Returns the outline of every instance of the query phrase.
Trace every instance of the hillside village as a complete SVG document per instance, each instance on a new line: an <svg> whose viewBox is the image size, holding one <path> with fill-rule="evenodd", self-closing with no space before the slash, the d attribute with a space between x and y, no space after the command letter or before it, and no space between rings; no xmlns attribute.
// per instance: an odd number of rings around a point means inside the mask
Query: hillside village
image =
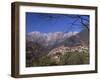
<svg viewBox="0 0 100 80"><path fill-rule="evenodd" d="M77 52L81 54L83 53L87 53L88 51L88 47L86 46L80 46L82 45L78 46L70 47L65 47L63 44L62 46L55 48L48 53L48 56L50 56L52 60L55 60L57 64L58 63L60 62L60 57L65 55L68 54L73 53L74 55L76 51Z"/></svg>

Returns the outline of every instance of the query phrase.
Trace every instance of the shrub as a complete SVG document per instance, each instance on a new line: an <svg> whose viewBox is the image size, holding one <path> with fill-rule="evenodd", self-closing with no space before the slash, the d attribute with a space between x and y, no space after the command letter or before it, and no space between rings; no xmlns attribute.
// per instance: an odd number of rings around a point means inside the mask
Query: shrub
<svg viewBox="0 0 100 80"><path fill-rule="evenodd" d="M73 52L70 52L66 53L66 54L61 56L60 59L60 64L67 65L71 65L84 64L89 64L89 53L87 52L88 53L83 52L83 53L76 52L72 53Z"/></svg>
<svg viewBox="0 0 100 80"><path fill-rule="evenodd" d="M80 53L81 52L76 51L74 52L67 52L63 55L59 55L59 60L61 61L57 62L55 61L57 60L53 59L53 55L52 57L45 55L44 55L37 57L33 57L31 63L28 63L27 65L28 67L39 66L48 66L61 65L74 65L85 64L89 64L89 52L88 51L84 51Z"/></svg>

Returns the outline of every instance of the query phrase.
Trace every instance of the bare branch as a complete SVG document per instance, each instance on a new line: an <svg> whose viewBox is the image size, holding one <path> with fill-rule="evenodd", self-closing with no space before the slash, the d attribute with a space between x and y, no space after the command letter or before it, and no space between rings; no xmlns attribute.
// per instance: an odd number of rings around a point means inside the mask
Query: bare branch
<svg viewBox="0 0 100 80"><path fill-rule="evenodd" d="M84 19L80 16L77 17L80 19L81 23L84 27L88 29L89 32L89 20L87 24L83 22L85 21L82 21L87 19Z"/></svg>

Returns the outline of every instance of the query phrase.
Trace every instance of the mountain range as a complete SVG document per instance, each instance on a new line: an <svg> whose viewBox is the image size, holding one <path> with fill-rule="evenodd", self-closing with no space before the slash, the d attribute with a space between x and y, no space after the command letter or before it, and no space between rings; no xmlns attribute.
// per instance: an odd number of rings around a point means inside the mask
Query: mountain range
<svg viewBox="0 0 100 80"><path fill-rule="evenodd" d="M26 34L26 40L29 41L35 42L43 45L44 46L50 46L51 44L51 46L55 44L62 43L63 42L70 37L75 35L79 33L77 32L70 32L66 33L62 32L53 32L47 33L43 33L36 31L32 32L30 32Z"/></svg>
<svg viewBox="0 0 100 80"><path fill-rule="evenodd" d="M84 29L80 32L66 32L68 33L60 32L54 32L46 33L42 33L38 31L30 32L26 34L26 38L27 42L31 41L32 42L40 44L43 46L47 47L48 46L52 46L57 45L58 46L62 44L72 45L75 44L76 46L76 43L80 43L80 39L81 40L87 44L89 44L89 31L86 29ZM79 36L79 40L77 37L75 36Z"/></svg>

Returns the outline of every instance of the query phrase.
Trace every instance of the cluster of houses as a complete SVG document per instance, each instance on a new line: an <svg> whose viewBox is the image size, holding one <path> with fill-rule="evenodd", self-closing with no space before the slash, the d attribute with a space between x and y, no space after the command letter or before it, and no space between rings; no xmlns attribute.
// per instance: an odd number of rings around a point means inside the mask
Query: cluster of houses
<svg viewBox="0 0 100 80"><path fill-rule="evenodd" d="M59 56L60 54L63 55L68 52L81 52L79 53L83 52L88 51L89 48L86 46L80 46L82 45L78 46L70 47L65 47L64 45L56 48L54 48L54 49L50 51L48 55L57 55L55 54L60 53Z"/></svg>
<svg viewBox="0 0 100 80"><path fill-rule="evenodd" d="M62 45L62 46L55 48L49 52L48 56L49 56L57 62L59 62L59 56L66 54L70 52L74 54L75 52L79 52L80 54L84 52L88 52L89 51L89 47L84 45L85 46L81 45L77 46L69 47Z"/></svg>

